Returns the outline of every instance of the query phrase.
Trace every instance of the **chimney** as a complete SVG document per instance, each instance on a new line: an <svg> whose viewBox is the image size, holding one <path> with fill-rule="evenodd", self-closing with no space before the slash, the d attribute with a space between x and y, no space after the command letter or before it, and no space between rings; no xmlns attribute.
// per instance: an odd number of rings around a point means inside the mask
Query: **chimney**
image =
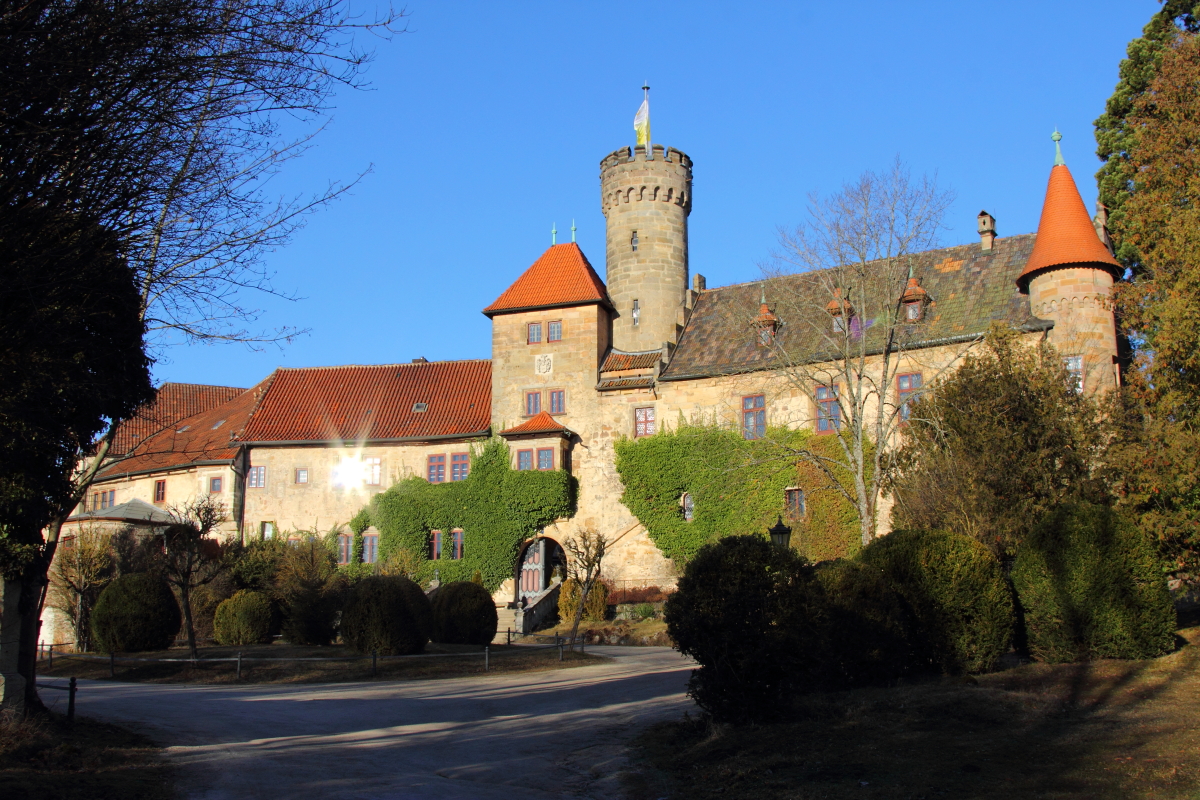
<svg viewBox="0 0 1200 800"><path fill-rule="evenodd" d="M692 290L696 292L702 292L706 290L706 277L698 273L693 275Z"/></svg>
<svg viewBox="0 0 1200 800"><path fill-rule="evenodd" d="M977 218L981 244L981 251L988 252L992 250L993 244L996 237L995 218L985 211L981 211Z"/></svg>
<svg viewBox="0 0 1200 800"><path fill-rule="evenodd" d="M1114 251L1113 244L1107 228L1107 223L1108 215L1106 206L1097 201L1097 212L1093 220L1093 225L1100 240L1112 254Z"/></svg>

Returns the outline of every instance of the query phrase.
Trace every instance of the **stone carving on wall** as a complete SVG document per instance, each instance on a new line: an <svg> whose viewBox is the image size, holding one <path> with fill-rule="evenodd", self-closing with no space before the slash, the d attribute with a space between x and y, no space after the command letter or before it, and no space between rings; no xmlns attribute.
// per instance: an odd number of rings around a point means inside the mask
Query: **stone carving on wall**
<svg viewBox="0 0 1200 800"><path fill-rule="evenodd" d="M550 354L543 354L536 357L534 364L535 370L535 374L540 375L548 375L552 373L553 369L553 356Z"/></svg>

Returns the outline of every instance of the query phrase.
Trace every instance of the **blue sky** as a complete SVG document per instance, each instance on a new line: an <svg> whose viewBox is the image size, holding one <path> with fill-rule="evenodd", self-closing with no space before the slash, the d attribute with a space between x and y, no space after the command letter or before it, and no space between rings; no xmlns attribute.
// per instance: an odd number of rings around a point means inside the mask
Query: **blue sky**
<svg viewBox="0 0 1200 800"><path fill-rule="evenodd" d="M915 173L933 173L958 196L947 219L946 245L971 241L980 208L995 215L1000 236L1035 231L1054 149L1048 135L1058 126L1066 159L1090 209L1095 201L1093 122L1113 88L1126 46L1159 6L1154 0L970 3L457 2L416 0L407 6L409 32L377 45L368 91L345 91L336 96L334 118L313 149L275 182L280 194L313 190L373 168L352 193L311 218L289 246L267 256L277 287L304 299L248 298L265 310L259 325L310 329L290 344L256 352L241 345L175 346L164 351L154 369L156 380L251 386L275 368L490 357L490 323L480 312L546 249L554 222L565 242L574 217L580 245L603 277L604 219L599 206L598 163L604 155L633 141L632 121L644 81L650 82L654 141L686 151L695 161L690 237L691 270L706 275L709 287L756 279L774 245L778 228L802 221L808 193L833 191L865 170L885 168L898 154Z"/></svg>

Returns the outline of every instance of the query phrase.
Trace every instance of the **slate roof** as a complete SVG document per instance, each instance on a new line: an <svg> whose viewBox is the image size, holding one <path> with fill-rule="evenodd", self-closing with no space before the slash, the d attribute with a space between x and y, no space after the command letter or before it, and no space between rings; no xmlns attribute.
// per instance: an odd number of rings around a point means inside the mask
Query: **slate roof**
<svg viewBox="0 0 1200 800"><path fill-rule="evenodd" d="M482 311L490 318L499 313L529 310L536 308L590 304L595 303L611 306L604 284L576 243L552 245L495 301Z"/></svg>
<svg viewBox="0 0 1200 800"><path fill-rule="evenodd" d="M70 522L81 522L104 520L109 521L136 522L148 522L168 524L173 521L171 515L165 511L140 499L135 498L123 503L104 509L85 512L73 515L65 521Z"/></svg>
<svg viewBox="0 0 1200 800"><path fill-rule="evenodd" d="M485 435L490 426L491 394L491 363L487 360L467 360L386 365L277 369L266 395L237 439L239 443L322 442L404 440Z"/></svg>
<svg viewBox="0 0 1200 800"><path fill-rule="evenodd" d="M1095 263L1107 265L1117 279L1125 272L1098 236L1070 172L1066 165L1057 165L1052 168L1038 229L1036 245L1017 281L1025 282L1040 270L1076 263Z"/></svg>
<svg viewBox="0 0 1200 800"><path fill-rule="evenodd" d="M777 336L778 347L800 362L817 362L834 358L832 320L827 311L834 271L820 271L783 276L765 281L707 290L700 295L674 353L659 380L670 381L775 368L782 364L772 350L758 345L753 320L759 315L762 294L781 321ZM1028 296L1019 291L1015 282L1033 251L1036 235L1027 234L997 239L991 251L983 252L979 242L936 250L914 256L914 275L932 300L920 322L899 328L907 349L964 339L984 333L994 320L1029 330L1046 330L1053 323L1030 316ZM865 322L868 351L883 345L872 341L876 332L882 333L884 326L871 327L872 309L854 308ZM877 297L900 296L906 281L899 279L896 286L873 294ZM853 308L857 299L852 289L849 300Z"/></svg>
<svg viewBox="0 0 1200 800"><path fill-rule="evenodd" d="M169 382L159 387L155 399L138 410L134 417L121 423L118 428L110 453L115 456L127 454L140 442L150 436L177 425L182 420L228 401L245 391L245 388Z"/></svg>
<svg viewBox="0 0 1200 800"><path fill-rule="evenodd" d="M662 356L661 350L629 353L620 351L614 349L609 352L601 368L601 372L607 372L640 369L649 369L657 366Z"/></svg>
<svg viewBox="0 0 1200 800"><path fill-rule="evenodd" d="M564 434L569 433L568 429L559 423L546 411L541 411L522 424L513 427L500 432L501 436L509 436L543 434Z"/></svg>
<svg viewBox="0 0 1200 800"><path fill-rule="evenodd" d="M242 391L231 400L186 418L168 429L151 436L136 446L131 454L101 470L98 481L117 478L130 474L141 474L200 464L216 464L231 463L237 456L239 445L231 441L246 425L257 404L261 400L271 384L272 375L252 389Z"/></svg>

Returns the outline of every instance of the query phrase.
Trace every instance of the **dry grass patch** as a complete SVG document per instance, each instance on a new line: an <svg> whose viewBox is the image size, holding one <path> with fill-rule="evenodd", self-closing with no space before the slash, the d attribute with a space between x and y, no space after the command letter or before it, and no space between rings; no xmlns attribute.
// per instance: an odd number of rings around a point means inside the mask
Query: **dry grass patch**
<svg viewBox="0 0 1200 800"><path fill-rule="evenodd" d="M305 647L277 643L268 645L200 648L200 658L228 658L243 653L241 683L296 683L373 680L370 656L363 657L343 646ZM110 678L109 661L82 660L56 655L52 671L44 661L39 666L39 674L51 676L156 683L191 683L226 684L238 682L235 662L197 663L116 662L115 678ZM430 644L426 651L439 657L407 657L378 660L376 679L390 681L475 676L484 673L483 647L470 645ZM491 646L489 660L489 674L544 671L588 665L608 660L591 654L566 653L561 663L556 649L535 649L519 646ZM136 654L138 658L187 658L187 648L174 648L167 651ZM322 661L299 661L290 659L350 657L346 660Z"/></svg>
<svg viewBox="0 0 1200 800"><path fill-rule="evenodd" d="M649 618L637 622L621 620L601 623L585 620L581 621L579 633L586 637L587 644L631 645L638 646L671 646L671 642L667 634L667 625L663 619ZM570 635L572 626L569 622L565 623L560 622L552 627L537 631L538 636Z"/></svg>
<svg viewBox="0 0 1200 800"><path fill-rule="evenodd" d="M633 798L752 797L757 799L848 798L930 799L937 798L1116 798L1168 800L1200 797L1200 645L1200 627L1180 631L1191 645L1160 659L1139 662L1105 661L1058 666L1032 664L976 678L800 697L793 722L744 728L713 727L693 719L657 725L640 736L636 746L643 769L629 778Z"/></svg>
<svg viewBox="0 0 1200 800"><path fill-rule="evenodd" d="M22 721L10 715L0 716L0 796L15 798L40 798L61 800L164 800L173 797L171 769L162 761L160 749L143 737L118 727L82 718L68 726L62 716L53 714Z"/></svg>

